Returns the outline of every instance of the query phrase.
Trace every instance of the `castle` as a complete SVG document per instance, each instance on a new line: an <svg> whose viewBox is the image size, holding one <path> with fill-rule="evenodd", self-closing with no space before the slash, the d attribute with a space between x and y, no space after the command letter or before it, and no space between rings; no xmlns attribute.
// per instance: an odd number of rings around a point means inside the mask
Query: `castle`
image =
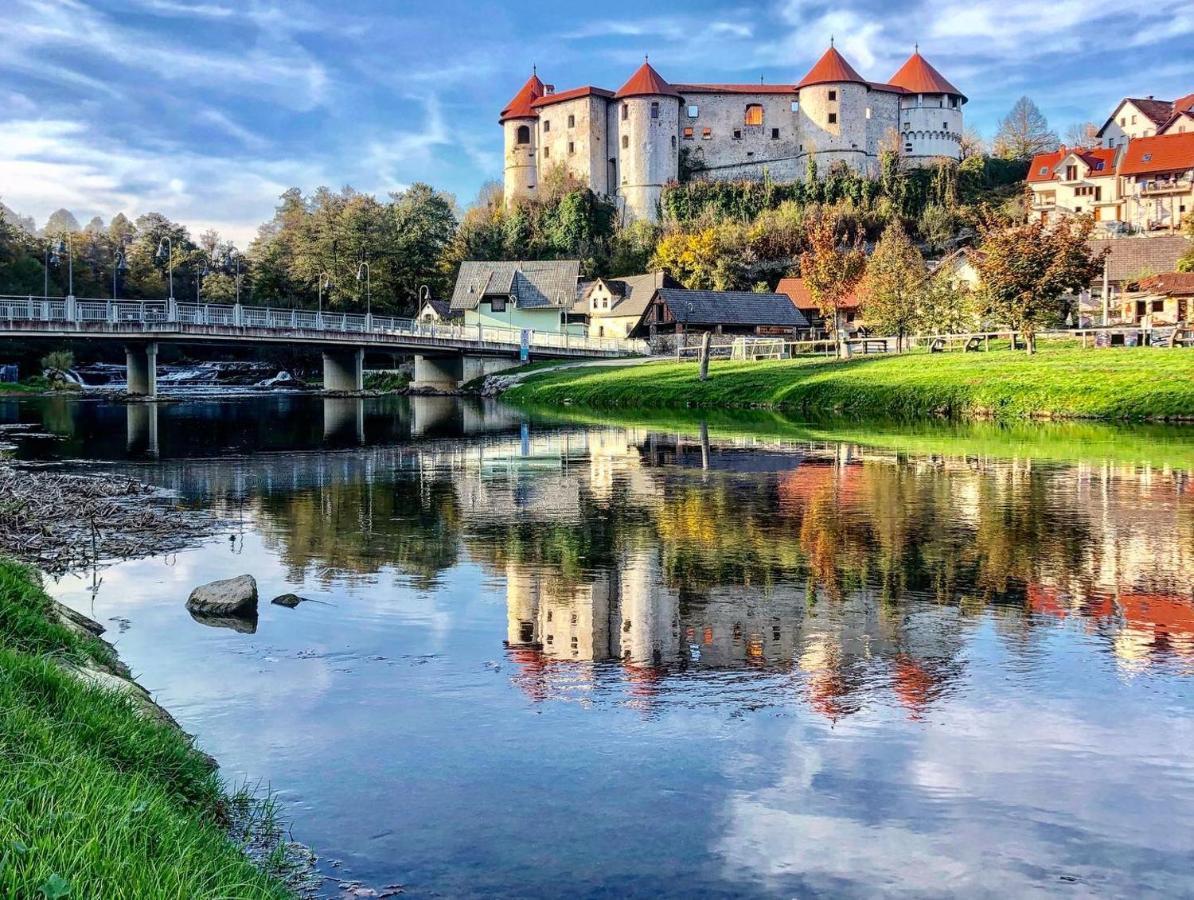
<svg viewBox="0 0 1194 900"><path fill-rule="evenodd" d="M927 164L939 158L960 159L965 97L916 50L887 83L873 82L862 77L832 45L800 81L794 84L670 84L646 61L616 93L591 85L558 92L534 73L500 114L505 146L504 189L507 202L535 196L536 186L551 167L559 165L598 193L615 199L627 218L656 220L664 185L679 178L682 162L692 177L715 179L758 179L766 175L778 181L802 180L811 158L822 172L841 160L857 171L874 174L881 147L892 146L912 165Z"/></svg>

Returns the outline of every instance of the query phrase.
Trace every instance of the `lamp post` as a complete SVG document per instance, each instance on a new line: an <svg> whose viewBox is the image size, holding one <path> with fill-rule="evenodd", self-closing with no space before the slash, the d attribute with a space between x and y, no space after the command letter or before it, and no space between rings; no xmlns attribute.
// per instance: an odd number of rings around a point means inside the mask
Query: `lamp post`
<svg viewBox="0 0 1194 900"><path fill-rule="evenodd" d="M156 255L158 261L166 261L168 265L169 291L169 301L174 302L173 262L172 241L169 236L165 236L160 239Z"/></svg>
<svg viewBox="0 0 1194 900"><path fill-rule="evenodd" d="M234 269L236 305L239 305L240 301L241 267L241 254L235 247L230 245L225 255L225 269Z"/></svg>
<svg viewBox="0 0 1194 900"><path fill-rule="evenodd" d="M367 322L371 324L371 279L370 270L368 262L362 261L359 266L356 277L358 283L364 280L366 287L367 309L366 317Z"/></svg>
<svg viewBox="0 0 1194 900"><path fill-rule="evenodd" d="M112 298L115 302L118 296L118 278L127 273L128 267L123 249L118 249L114 255L113 264L113 277Z"/></svg>
<svg viewBox="0 0 1194 900"><path fill-rule="evenodd" d="M199 266L196 271L196 306L201 305L201 287L203 278L210 274L211 271L208 259L203 257Z"/></svg>
<svg viewBox="0 0 1194 900"><path fill-rule="evenodd" d="M331 286L331 277L329 273L324 272L319 274L318 285L318 302L316 323L318 328L322 328L323 323L322 316L322 301L323 291Z"/></svg>
<svg viewBox="0 0 1194 900"><path fill-rule="evenodd" d="M48 274L50 265L59 266L60 260L57 251L52 243L47 242L44 249L44 259L43 300L48 300Z"/></svg>
<svg viewBox="0 0 1194 900"><path fill-rule="evenodd" d="M63 252L67 254L68 262L68 296L73 297L73 236L67 231L65 240L60 238L55 252L60 256Z"/></svg>

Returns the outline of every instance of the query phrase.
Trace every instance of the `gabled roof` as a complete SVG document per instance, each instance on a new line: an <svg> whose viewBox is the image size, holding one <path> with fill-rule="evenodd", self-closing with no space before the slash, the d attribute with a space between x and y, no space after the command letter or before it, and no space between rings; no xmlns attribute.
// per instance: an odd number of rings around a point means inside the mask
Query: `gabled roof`
<svg viewBox="0 0 1194 900"><path fill-rule="evenodd" d="M1060 179L1060 173L1056 170L1071 154L1087 165L1088 173L1086 177L1109 177L1115 174L1115 150L1108 148L1068 148L1063 146L1050 153L1038 154L1032 159L1027 178L1028 183L1040 183Z"/></svg>
<svg viewBox="0 0 1194 900"><path fill-rule="evenodd" d="M1159 133L1163 134L1176 133L1183 133L1176 131L1171 131L1174 125L1181 122L1183 131L1189 130L1190 126L1194 124L1194 111L1182 111L1176 113L1159 129Z"/></svg>
<svg viewBox="0 0 1194 900"><path fill-rule="evenodd" d="M1194 273L1169 272L1149 276L1140 280L1138 285L1140 290L1159 294L1185 296L1194 296Z"/></svg>
<svg viewBox="0 0 1194 900"><path fill-rule="evenodd" d="M1122 99L1097 133L1097 137L1102 137L1108 126L1113 123L1124 105L1128 103L1132 103L1157 126L1161 127L1171 116L1175 105L1168 101L1159 101L1152 98L1129 98Z"/></svg>
<svg viewBox="0 0 1194 900"><path fill-rule="evenodd" d="M1120 169L1120 175L1135 175L1168 172L1194 168L1194 132L1137 138L1129 142Z"/></svg>
<svg viewBox="0 0 1194 900"><path fill-rule="evenodd" d="M575 299L580 265L579 260L553 260L549 261L502 261L498 262L472 261L463 262L454 289L451 305L453 310L475 309L483 297L502 296L513 301L518 308L571 307Z"/></svg>
<svg viewBox="0 0 1194 900"><path fill-rule="evenodd" d="M798 89L809 86L830 83L858 83L866 85L868 83L832 45L806 74L796 86Z"/></svg>
<svg viewBox="0 0 1194 900"><path fill-rule="evenodd" d="M794 307L801 311L812 311L819 316L819 308L802 277L785 277L779 281L776 292L787 296ZM857 308L862 304L856 292L852 291L838 303L839 309L846 309Z"/></svg>
<svg viewBox="0 0 1194 900"><path fill-rule="evenodd" d="M930 94L949 94L965 98L963 94L946 79L916 50L889 80L890 84L903 88L911 93Z"/></svg>
<svg viewBox="0 0 1194 900"><path fill-rule="evenodd" d="M441 299L429 298L423 302L423 308L430 307L435 314L443 318L447 318L451 313L451 306L449 301Z"/></svg>
<svg viewBox="0 0 1194 900"><path fill-rule="evenodd" d="M510 119L521 118L536 118L537 114L533 108L533 103L546 93L545 86L535 73L528 80L500 113L499 122L504 122Z"/></svg>
<svg viewBox="0 0 1194 900"><path fill-rule="evenodd" d="M809 327L808 320L786 295L775 293L758 293L743 291L699 291L668 288L659 288L654 295L667 306L673 317L679 324L706 325L800 327Z"/></svg>
<svg viewBox="0 0 1194 900"><path fill-rule="evenodd" d="M546 94L533 102L532 107L536 110L555 104L589 96L595 96L609 99L614 97L614 93L608 90L589 85L565 91Z"/></svg>
<svg viewBox="0 0 1194 900"><path fill-rule="evenodd" d="M1113 282L1121 283L1134 278L1142 272L1171 272L1175 270L1178 261L1189 246L1189 240L1181 235L1161 235L1148 237L1127 237L1092 240L1087 243L1093 253L1101 253L1105 248L1110 251L1106 258L1108 279Z"/></svg>
<svg viewBox="0 0 1194 900"><path fill-rule="evenodd" d="M632 97L647 96L670 96L679 97L679 93L646 61L644 62L621 88L616 92L615 97L620 99Z"/></svg>
<svg viewBox="0 0 1194 900"><path fill-rule="evenodd" d="M615 279L606 279L606 284L616 299L614 304L610 309L593 311L592 315L599 317L628 317L639 318L648 307L657 288L678 287L677 283L662 271Z"/></svg>

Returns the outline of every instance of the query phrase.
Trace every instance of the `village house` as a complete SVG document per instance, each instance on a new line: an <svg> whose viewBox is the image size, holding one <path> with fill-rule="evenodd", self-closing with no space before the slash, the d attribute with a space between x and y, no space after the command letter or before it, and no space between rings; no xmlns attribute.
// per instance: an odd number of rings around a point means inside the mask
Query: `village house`
<svg viewBox="0 0 1194 900"><path fill-rule="evenodd" d="M453 318L460 318L459 314L452 311L450 301L428 297L423 300L416 316L417 321L428 324L442 324Z"/></svg>
<svg viewBox="0 0 1194 900"><path fill-rule="evenodd" d="M582 286L581 295L573 308L573 314L583 316L588 325L588 332L591 337L628 338L640 322L657 289L665 287L677 288L681 285L661 271L641 275L606 279L598 279Z"/></svg>
<svg viewBox="0 0 1194 900"><path fill-rule="evenodd" d="M930 264L929 273L934 276L940 275L948 280L950 287L956 291L962 289L977 290L981 283L981 275L976 263L985 256L982 251L974 248L963 247L954 251L934 264Z"/></svg>
<svg viewBox="0 0 1194 900"><path fill-rule="evenodd" d="M929 165L940 158L961 159L964 95L917 51L885 82L866 79L831 44L830 48L798 82L773 84L670 83L646 60L617 91L589 85L558 92L534 73L499 114L505 142L504 192L507 203L535 196L538 183L557 165L597 193L615 200L627 218L655 220L664 185L678 179L682 168L696 178L803 180L810 159L823 171L839 161L859 172L875 174L881 145L893 144L909 165Z"/></svg>
<svg viewBox="0 0 1194 900"><path fill-rule="evenodd" d="M1194 273L1183 273L1171 272L1142 278L1138 284L1138 292L1123 295L1121 299L1121 319L1124 323L1158 325L1170 325L1189 321L1189 315L1194 305Z"/></svg>
<svg viewBox="0 0 1194 900"><path fill-rule="evenodd" d="M794 339L810 328L810 323L785 294L742 291L714 291L659 288L654 293L641 320L632 333L632 337L651 338L663 334L712 333L738 335L767 335Z"/></svg>
<svg viewBox="0 0 1194 900"><path fill-rule="evenodd" d="M1194 211L1194 131L1136 139L1129 143L1119 166L1120 185L1126 211L1126 220L1137 229L1147 232L1167 231L1171 233L1179 231L1187 214Z"/></svg>
<svg viewBox="0 0 1194 900"><path fill-rule="evenodd" d="M809 328L815 332L836 331L844 328L848 331L854 331L863 326L862 316L863 312L861 299L854 290L842 298L838 306L838 321L832 328L826 324L825 318L802 277L785 277L780 280L777 286L777 292L786 296L792 304L809 323Z"/></svg>
<svg viewBox="0 0 1194 900"><path fill-rule="evenodd" d="M582 337L587 332L584 323L570 323L569 314L576 300L580 263L577 259L554 261L485 262L469 261L462 263L451 301L450 311L463 315L464 325L507 329L530 330L542 333L567 333Z"/></svg>
<svg viewBox="0 0 1194 900"><path fill-rule="evenodd" d="M1033 159L1027 180L1033 193L1032 209L1042 222L1051 224L1071 214L1088 214L1096 221L1117 221L1121 220L1119 200L1116 188L1116 150L1101 148L1091 149L1063 147L1049 154L1039 154Z"/></svg>

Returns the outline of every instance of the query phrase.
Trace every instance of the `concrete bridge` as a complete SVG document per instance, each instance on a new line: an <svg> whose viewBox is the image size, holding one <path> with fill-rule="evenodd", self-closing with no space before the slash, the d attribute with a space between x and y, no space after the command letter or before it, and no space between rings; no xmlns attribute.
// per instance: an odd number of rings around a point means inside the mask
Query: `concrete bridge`
<svg viewBox="0 0 1194 900"><path fill-rule="evenodd" d="M174 301L128 301L0 296L0 340L108 340L125 345L129 394L156 396L156 358L159 344L231 346L270 346L305 347L322 352L325 391L361 391L366 352L407 353L415 355L414 387L450 390L471 379L519 365L522 358L616 358L648 353L645 342L453 323L429 323L403 318L236 305L199 304Z"/></svg>

